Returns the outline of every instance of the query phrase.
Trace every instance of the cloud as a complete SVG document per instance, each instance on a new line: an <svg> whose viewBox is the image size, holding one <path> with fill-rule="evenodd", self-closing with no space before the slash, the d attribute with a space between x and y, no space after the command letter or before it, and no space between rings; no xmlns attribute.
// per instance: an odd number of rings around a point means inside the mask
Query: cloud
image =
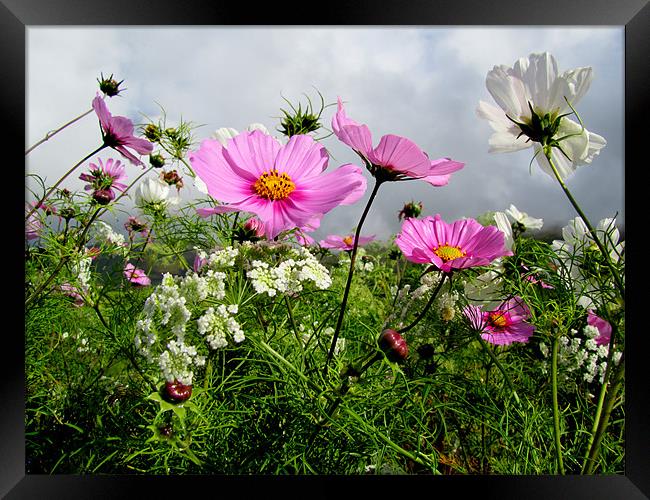
<svg viewBox="0 0 650 500"><path fill-rule="evenodd" d="M509 64L533 51L547 50L555 55L562 69L592 65L596 76L579 110L589 129L606 137L609 143L592 165L580 168L568 185L594 221L620 211L623 222L623 28L354 28L259 28L241 27L213 28L102 28L30 27L27 33L27 142L32 144L51 130L90 108L100 72L125 80L127 92L108 101L112 113L127 116L139 123L160 118L163 105L170 126L181 118L201 126L194 131L197 141L209 136L216 128L227 126L243 130L251 122L262 122L271 130L279 125L280 108L288 106L282 97L306 105L305 92L317 106L319 89L328 105L341 95L350 117L369 126L376 144L384 133L408 136L433 157L447 156L466 163L446 187L435 188L417 181L383 186L362 232L385 239L400 229L397 213L405 201L423 201L427 214L438 213L448 220L505 208L511 203L548 223L563 224L575 214L560 189L535 166L529 175L530 151L498 155L487 154L490 127L474 114L479 99L491 100L484 83L487 71L497 64ZM69 168L95 148L101 139L96 118L92 113L28 155L27 171L46 176L51 185ZM324 218L317 237L353 229L370 192L353 207L337 208ZM331 153L330 169L347 162L360 164L357 156L333 136L322 141ZM320 122L328 128L335 107L327 107ZM82 188L76 172L64 184L73 189ZM131 165L126 169L131 180L142 172ZM185 199L198 193L188 188ZM115 156L109 151L101 157Z"/></svg>

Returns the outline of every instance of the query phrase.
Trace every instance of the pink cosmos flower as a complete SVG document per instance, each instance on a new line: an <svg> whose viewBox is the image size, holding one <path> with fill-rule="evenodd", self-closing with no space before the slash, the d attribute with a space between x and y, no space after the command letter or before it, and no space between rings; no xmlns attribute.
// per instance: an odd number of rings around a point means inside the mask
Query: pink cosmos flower
<svg viewBox="0 0 650 500"><path fill-rule="evenodd" d="M108 159L105 165L99 157L98 160L99 165L91 163L89 167L90 173L82 173L79 178L88 183L84 189L88 191L93 189L95 193L109 191L111 193L106 195L114 199L115 194L112 189L116 189L122 192L127 188L127 185L119 181L126 179L125 169L119 160L115 161L111 158Z"/></svg>
<svg viewBox="0 0 650 500"><path fill-rule="evenodd" d="M481 337L486 341L495 345L506 345L515 342L527 343L535 330L535 326L525 322L530 318L530 310L520 297L513 297L499 305L496 309L489 311L483 311L481 306L468 305L463 310L463 314L467 317L474 328L482 332Z"/></svg>
<svg viewBox="0 0 650 500"><path fill-rule="evenodd" d="M523 275L523 279L533 284L537 284L546 289L554 289L554 287L548 284L542 280L538 278L536 274L531 273L529 268L523 264L521 266L527 274Z"/></svg>
<svg viewBox="0 0 650 500"><path fill-rule="evenodd" d="M136 268L132 263L127 263L124 268L124 274L127 279L133 284L137 286L146 286L151 284L151 280L142 269Z"/></svg>
<svg viewBox="0 0 650 500"><path fill-rule="evenodd" d="M410 140L406 138L392 134L384 135L377 146L373 149L371 133L367 125L358 123L347 117L342 102L339 96L338 101L338 110L332 120L332 128L337 138L350 147L363 158L372 174L379 179L386 180L420 179L434 186L442 186L448 183L452 173L463 168L465 164L446 158L441 158L434 160L430 160L426 153Z"/></svg>
<svg viewBox="0 0 650 500"><path fill-rule="evenodd" d="M25 235L27 240L33 240L39 238L42 230L43 224L37 212L33 211L29 216L26 221L25 226ZM34 209L34 202L30 205L26 203L26 207L28 211Z"/></svg>
<svg viewBox="0 0 650 500"><path fill-rule="evenodd" d="M151 153L154 145L145 139L135 137L133 134L134 128L132 121L125 117L121 116L112 116L102 98L98 92L92 102L92 106L96 113L99 119L103 138L105 145L114 149L120 153L133 164L140 165L144 168L144 164L129 151L132 150L142 155Z"/></svg>
<svg viewBox="0 0 650 500"><path fill-rule="evenodd" d="M189 159L195 172L206 185L210 196L228 204L225 211L238 210L253 213L264 223L266 236L271 240L283 231L302 226L315 216L324 214L341 204L355 203L365 193L366 181L360 168L352 164L343 165L333 172L326 173L328 158L325 148L308 135L293 135L284 146L274 138L258 130L253 130L229 139L224 147L216 139L207 139L202 142L199 150L189 154Z"/></svg>
<svg viewBox="0 0 650 500"><path fill-rule="evenodd" d="M261 239L264 235L264 224L257 218L253 217L249 219L244 223L244 229L249 232L254 236Z"/></svg>
<svg viewBox="0 0 650 500"><path fill-rule="evenodd" d="M354 235L346 235L345 237L337 235L330 235L326 237L326 239L320 241L320 246L324 248L345 250L348 251L353 250L354 246ZM358 246L364 245L375 239L375 235L370 236L359 236Z"/></svg>
<svg viewBox="0 0 650 500"><path fill-rule="evenodd" d="M58 290L62 292L67 296L73 299L73 303L76 307L80 307L84 304L84 300L83 296L79 292L81 291L77 287L69 283L64 283L58 286Z"/></svg>
<svg viewBox="0 0 650 500"><path fill-rule="evenodd" d="M487 265L496 258L513 254L505 246L504 234L494 226L483 226L474 219L462 219L449 224L445 223L438 214L433 217L429 216L422 219L410 218L405 220L395 242L408 260L417 263L431 263L444 272L450 272L454 269L459 269Z"/></svg>
<svg viewBox="0 0 650 500"><path fill-rule="evenodd" d="M588 316L587 321L588 325L593 326L597 328L599 332L599 336L595 338L596 345L609 345L610 340L611 336L612 328L610 323L596 315L593 310L587 310Z"/></svg>

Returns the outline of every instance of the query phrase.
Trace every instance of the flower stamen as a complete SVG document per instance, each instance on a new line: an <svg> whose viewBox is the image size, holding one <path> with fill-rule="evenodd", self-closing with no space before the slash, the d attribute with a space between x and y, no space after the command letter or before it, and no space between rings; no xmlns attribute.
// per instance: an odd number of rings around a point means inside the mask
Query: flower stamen
<svg viewBox="0 0 650 500"><path fill-rule="evenodd" d="M466 252L462 251L459 246L453 246L448 244L438 246L440 247L433 248L433 252L445 262L466 256Z"/></svg>
<svg viewBox="0 0 650 500"><path fill-rule="evenodd" d="M263 173L253 185L254 190L260 197L274 201L284 199L288 197L290 193L294 191L296 187L288 174L284 173L280 173L275 169Z"/></svg>
<svg viewBox="0 0 650 500"><path fill-rule="evenodd" d="M489 313L488 320L489 324L494 327L501 328L508 326L508 320L503 312L495 311Z"/></svg>

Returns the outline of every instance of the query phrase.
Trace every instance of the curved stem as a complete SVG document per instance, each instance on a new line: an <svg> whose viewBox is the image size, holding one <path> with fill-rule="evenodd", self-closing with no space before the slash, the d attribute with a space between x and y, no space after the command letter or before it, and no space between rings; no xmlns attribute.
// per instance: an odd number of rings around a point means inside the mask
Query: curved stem
<svg viewBox="0 0 650 500"><path fill-rule="evenodd" d="M26 150L25 155L29 154L32 151L41 144L45 142L64 129L92 112L94 108L92 108L55 130L48 132L43 139L42 139Z"/></svg>
<svg viewBox="0 0 650 500"><path fill-rule="evenodd" d="M50 189L34 206L27 214L25 218L26 222L32 214L50 195L74 170L92 156L98 153L102 150L108 146L104 144L86 156L66 172Z"/></svg>
<svg viewBox="0 0 650 500"><path fill-rule="evenodd" d="M556 456L559 473L563 475L565 474L563 462L560 438L559 413L557 389L557 368L559 345L557 335L553 340L552 363L552 394L553 410L554 432Z"/></svg>
<svg viewBox="0 0 650 500"><path fill-rule="evenodd" d="M65 264L69 259L69 255L63 255L60 259L58 265L50 275L32 294L25 302L25 308L32 303L53 280L58 274ZM77 254L80 251L84 244L86 235L92 223L97 217L100 211L99 207L91 217L84 228L79 240L76 250Z"/></svg>
<svg viewBox="0 0 650 500"><path fill-rule="evenodd" d="M605 259L615 281L622 300L625 301L625 288L619 275L616 269L611 261L609 253L606 250L603 244L598 237L595 230L565 184L555 166L552 160L550 151L545 153L546 157L557 180L572 205L587 227L594 241Z"/></svg>
<svg viewBox="0 0 650 500"><path fill-rule="evenodd" d="M608 397L604 406L604 412L600 420L597 432L584 467L586 474L592 474L595 468L597 459L600 451L600 446L606 429L609 423L610 416L617 398L617 394L623 383L624 377L624 358L622 357L617 368L617 370L612 380L612 386L609 392Z"/></svg>
<svg viewBox="0 0 650 500"><path fill-rule="evenodd" d="M451 274L447 273L444 273L438 284L436 288L432 293L430 298L426 305L420 313L410 325L399 330L397 330L400 334L408 331L418 324L426 314L430 308L438 294L441 288L444 281Z"/></svg>
<svg viewBox="0 0 650 500"><path fill-rule="evenodd" d="M336 326L324 368L324 374L327 373L329 362L331 361L341 328L345 312L355 266L359 238L362 226L366 218L370 208L375 198L382 181L376 179L374 187L369 199L363 212L356 230L354 244L350 260L350 265L345 289Z"/></svg>

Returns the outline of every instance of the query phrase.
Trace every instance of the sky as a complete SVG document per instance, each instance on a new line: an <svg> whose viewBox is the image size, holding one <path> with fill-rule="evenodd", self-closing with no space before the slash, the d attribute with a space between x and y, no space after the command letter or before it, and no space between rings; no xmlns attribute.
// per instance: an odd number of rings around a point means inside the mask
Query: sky
<svg viewBox="0 0 650 500"><path fill-rule="evenodd" d="M557 182L539 169L535 161L529 171L532 149L506 154L487 153L491 127L475 114L479 100L494 103L485 85L486 73L496 65L509 65L533 52L550 52L556 58L560 71L590 65L595 73L589 90L576 107L587 129L606 138L607 145L590 165L582 166L566 183L592 222L616 215L618 227L624 227L624 27L265 27L27 27L27 32L26 149L56 128L89 109L98 87L96 78L113 74L127 90L106 102L112 114L127 116L137 124L158 120L164 107L167 124L173 126L181 119L200 126L194 130L196 146L221 126L244 130L252 122L262 123L279 138L280 108L287 108L285 98L295 104L319 103L318 91L330 105L340 96L351 119L369 126L375 146L383 134L403 135L416 143L432 158L449 157L466 165L453 175L447 187L433 187L420 181L383 184L361 232L383 241L400 230L399 211L407 201L421 201L424 215L439 214L447 222L515 205L521 211L544 220L545 229L560 228L577 215ZM37 173L51 186L73 165L102 143L98 123L94 112L36 148L26 158L26 174ZM355 205L335 208L324 217L315 238L353 232L370 193L373 180L367 171L369 190ZM357 155L333 135L321 141L331 154L328 171L348 162L362 166ZM87 162L61 185L75 191L84 189L78 175L87 168ZM191 200L201 196L187 175L181 198ZM329 129L335 106L325 108L320 122ZM126 165L129 180L143 173L139 167ZM104 218L119 231L125 213L118 219ZM116 152L104 150L99 158L120 157ZM124 211L133 211L131 202L126 202Z"/></svg>

